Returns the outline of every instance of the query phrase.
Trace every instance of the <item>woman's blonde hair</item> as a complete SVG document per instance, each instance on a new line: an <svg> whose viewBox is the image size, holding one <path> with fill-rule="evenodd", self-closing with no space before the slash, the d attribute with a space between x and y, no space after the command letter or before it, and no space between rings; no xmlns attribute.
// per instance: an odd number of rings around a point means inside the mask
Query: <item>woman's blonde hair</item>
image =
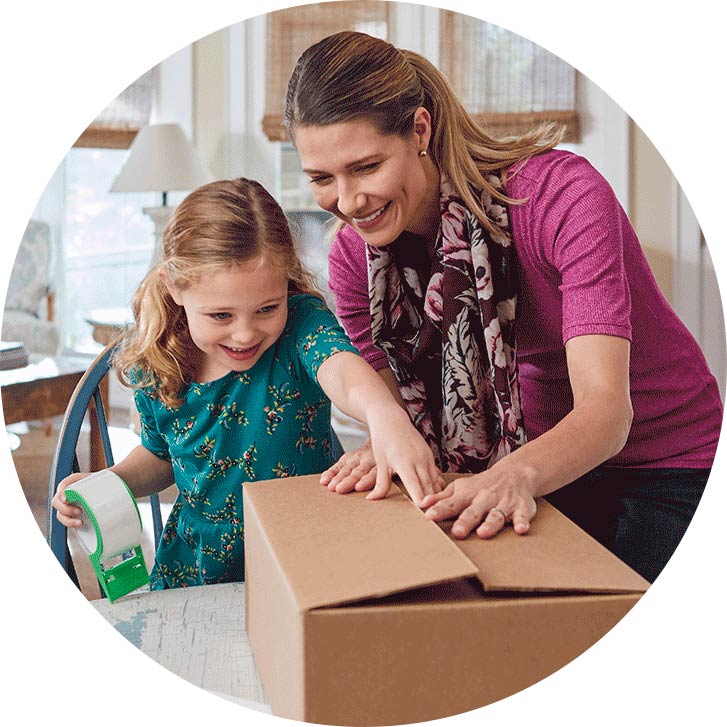
<svg viewBox="0 0 727 727"><path fill-rule="evenodd" d="M181 392L194 378L197 360L184 309L174 301L164 279L176 290L183 291L212 271L229 270L258 258L287 272L289 295L307 293L321 297L310 274L305 270L297 254L288 221L278 204L259 182L241 178L212 182L190 193L177 208L164 232L162 261L150 269L137 290L132 303L135 324L120 344L114 360L121 381L135 388L153 385L164 405L172 407L182 404Z"/></svg>
<svg viewBox="0 0 727 727"><path fill-rule="evenodd" d="M386 41L359 32L345 31L327 37L307 49L300 57L289 81L285 103L284 122L290 136L294 140L296 127L325 125L364 118L374 124L380 133L407 136L413 131L415 110L423 106L431 116L432 135L429 144L429 153L439 170L449 179L457 193L490 231L497 232L483 209L479 195L483 190L492 197L508 203L517 203L495 187L488 179L488 175L496 175L503 183L508 169L534 155L552 148L562 141L565 129L556 124L544 124L521 136L496 139L476 123L463 107L444 76L434 65L417 53L398 49Z"/></svg>

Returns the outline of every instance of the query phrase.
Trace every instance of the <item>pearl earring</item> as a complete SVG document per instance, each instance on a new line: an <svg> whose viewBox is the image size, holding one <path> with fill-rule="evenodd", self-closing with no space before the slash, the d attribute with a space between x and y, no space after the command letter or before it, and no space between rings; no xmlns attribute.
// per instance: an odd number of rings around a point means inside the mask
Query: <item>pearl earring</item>
<svg viewBox="0 0 727 727"><path fill-rule="evenodd" d="M426 157L427 155L427 151L424 149L419 151L419 157Z"/></svg>

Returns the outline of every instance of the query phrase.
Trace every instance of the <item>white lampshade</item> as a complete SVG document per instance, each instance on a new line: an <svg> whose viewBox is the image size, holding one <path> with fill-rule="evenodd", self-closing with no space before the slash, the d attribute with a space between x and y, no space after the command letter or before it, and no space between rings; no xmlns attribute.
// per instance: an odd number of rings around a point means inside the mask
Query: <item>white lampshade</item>
<svg viewBox="0 0 727 727"><path fill-rule="evenodd" d="M110 192L162 192L166 198L167 191L192 190L211 181L213 177L200 155L177 124L155 124L142 127L129 148L129 155L121 170L110 188Z"/></svg>

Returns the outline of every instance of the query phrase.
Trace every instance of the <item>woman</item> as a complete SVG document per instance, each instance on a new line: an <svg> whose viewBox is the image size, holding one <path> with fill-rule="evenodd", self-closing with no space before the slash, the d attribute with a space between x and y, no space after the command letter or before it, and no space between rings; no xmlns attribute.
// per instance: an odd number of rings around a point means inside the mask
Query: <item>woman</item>
<svg viewBox="0 0 727 727"><path fill-rule="evenodd" d="M328 261L339 317L356 346L400 396L416 427L425 435L443 471L472 473L418 503L433 521L454 518L453 535L492 537L510 521L516 533L525 534L536 511L535 498L544 496L651 582L675 550L701 497L713 459L723 417L717 386L696 343L660 294L633 230L608 184L582 157L554 149L562 136L549 126L519 137L496 141L470 119L440 73L422 57L361 33L345 32L324 39L302 54L289 82L284 119L318 203L341 220ZM321 478L335 492L372 489L376 498L386 491L377 486L369 447L347 455Z"/></svg>

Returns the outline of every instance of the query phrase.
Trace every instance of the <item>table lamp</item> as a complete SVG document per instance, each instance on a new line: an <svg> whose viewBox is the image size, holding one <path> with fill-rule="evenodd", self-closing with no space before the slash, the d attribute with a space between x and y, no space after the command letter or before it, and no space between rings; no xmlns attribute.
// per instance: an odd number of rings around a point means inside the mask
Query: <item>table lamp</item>
<svg viewBox="0 0 727 727"><path fill-rule="evenodd" d="M162 192L162 206L143 208L143 212L151 218L154 224L155 243L155 260L161 255L163 232L175 208L167 206L167 192L192 190L211 181L213 177L203 160L177 123L147 125L141 128L130 146L128 156L121 170L111 185L110 192Z"/></svg>

